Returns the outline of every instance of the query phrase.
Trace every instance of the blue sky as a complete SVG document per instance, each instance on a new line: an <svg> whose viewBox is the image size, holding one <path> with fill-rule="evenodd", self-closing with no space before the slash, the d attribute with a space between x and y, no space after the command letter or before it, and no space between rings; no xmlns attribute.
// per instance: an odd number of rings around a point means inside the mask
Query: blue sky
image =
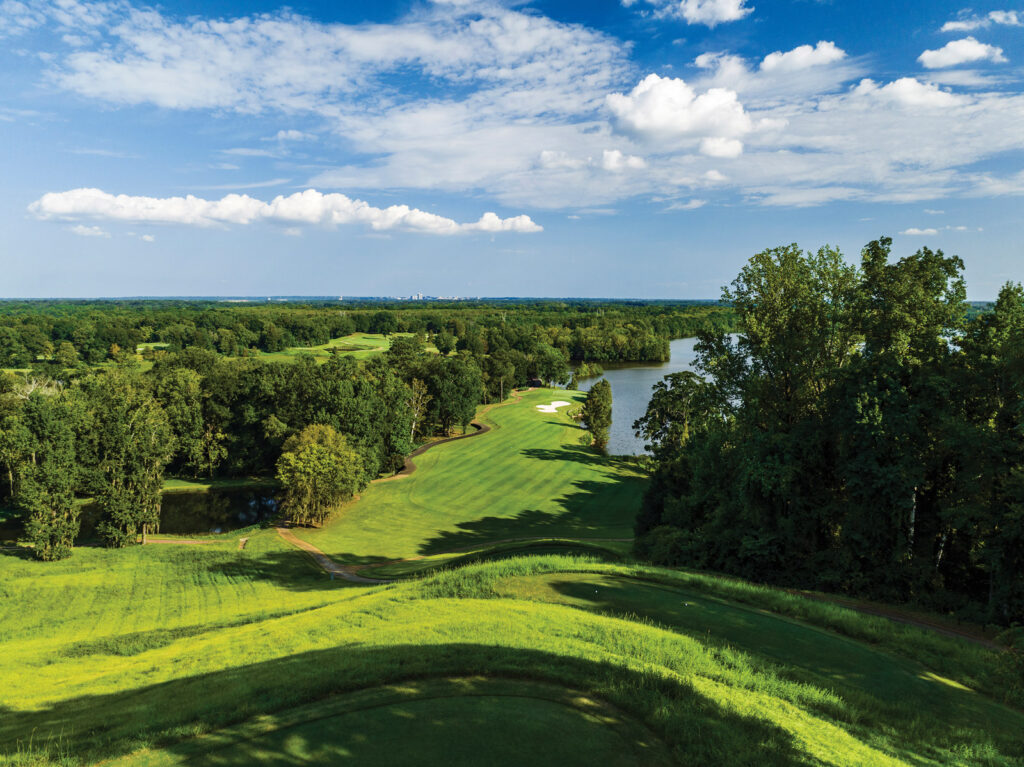
<svg viewBox="0 0 1024 767"><path fill-rule="evenodd" d="M899 256L925 245L964 257L971 299L991 299L1005 280L1024 280L1021 222L1024 205L1024 5L1011 2L756 0L588 0L292 3L171 2L151 7L126 0L0 1L0 296L224 295L504 295L714 298L752 253L777 244L836 245L853 261L868 240L891 234Z"/></svg>

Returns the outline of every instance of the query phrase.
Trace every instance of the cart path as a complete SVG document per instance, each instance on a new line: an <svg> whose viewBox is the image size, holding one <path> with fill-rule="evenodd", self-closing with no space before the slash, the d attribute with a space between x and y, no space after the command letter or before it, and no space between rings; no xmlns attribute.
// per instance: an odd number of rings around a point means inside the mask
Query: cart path
<svg viewBox="0 0 1024 767"><path fill-rule="evenodd" d="M276 530L283 540L308 554L322 569L333 577L337 576L348 581L366 584L381 584L392 583L394 579L382 579L368 578L357 574L355 567L340 565L315 546L295 536L290 528L278 526Z"/></svg>

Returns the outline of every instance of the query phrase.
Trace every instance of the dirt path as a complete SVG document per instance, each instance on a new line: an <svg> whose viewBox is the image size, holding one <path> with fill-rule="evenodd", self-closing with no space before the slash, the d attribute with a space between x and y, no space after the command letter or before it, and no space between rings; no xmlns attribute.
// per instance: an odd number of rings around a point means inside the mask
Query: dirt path
<svg viewBox="0 0 1024 767"><path fill-rule="evenodd" d="M340 565L329 557L322 551L313 545L296 537L289 528L278 526L277 531L283 540L307 553L323 570L331 575L332 579L336 576L348 581L367 584L383 584L395 582L391 579L381 579L369 578L358 575L354 567Z"/></svg>

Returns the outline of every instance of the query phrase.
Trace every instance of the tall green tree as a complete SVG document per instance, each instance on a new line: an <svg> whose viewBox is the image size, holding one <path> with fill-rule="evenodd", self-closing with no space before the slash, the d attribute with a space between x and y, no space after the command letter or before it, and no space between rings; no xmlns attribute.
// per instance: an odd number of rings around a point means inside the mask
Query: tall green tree
<svg viewBox="0 0 1024 767"><path fill-rule="evenodd" d="M584 424L591 434L593 446L600 452L606 452L612 420L612 392L610 383L605 378L594 384L588 392L582 410L582 417Z"/></svg>
<svg viewBox="0 0 1024 767"><path fill-rule="evenodd" d="M78 534L80 510L75 501L77 470L76 466L75 433L76 410L68 394L35 392L29 397L24 409L24 421L31 441L30 460L22 460L18 467L19 480L16 502L27 514L26 531L36 557L45 561L59 560L70 556L75 538Z"/></svg>
<svg viewBox="0 0 1024 767"><path fill-rule="evenodd" d="M158 530L160 519L160 498L165 468L174 454L175 444L173 432L164 411L135 371L114 370L94 377L86 386L93 419L91 430L97 464L98 486L95 499L102 519L96 528L110 547L122 547L136 543L140 534L144 538L150 532Z"/></svg>
<svg viewBox="0 0 1024 767"><path fill-rule="evenodd" d="M363 483L362 462L359 456L349 445L344 435L339 434L330 426L316 424L308 426L285 442L283 451L277 464L277 476L283 487L282 509L290 521L304 525L321 525L337 505L353 496Z"/></svg>

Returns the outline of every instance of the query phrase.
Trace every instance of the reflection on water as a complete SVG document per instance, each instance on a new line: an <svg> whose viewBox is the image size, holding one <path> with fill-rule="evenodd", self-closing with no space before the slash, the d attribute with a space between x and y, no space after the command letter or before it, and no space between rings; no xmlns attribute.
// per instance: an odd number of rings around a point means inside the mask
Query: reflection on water
<svg viewBox="0 0 1024 767"><path fill-rule="evenodd" d="M579 382L580 390L587 391L602 378L609 380L612 389L613 409L608 452L615 455L639 455L645 453L643 441L634 436L632 424L644 415L651 396L653 386L665 376L674 373L693 369L695 338L675 339L670 342L671 361L665 363L607 367L603 376L583 380Z"/></svg>
<svg viewBox="0 0 1024 767"><path fill-rule="evenodd" d="M277 512L277 499L266 491L222 491L212 490L204 493L165 493L161 500L161 514L160 533L182 535L224 532L254 525L272 518ZM98 512L95 506L84 506L81 529L78 540L88 540L96 537L96 525L98 521Z"/></svg>

